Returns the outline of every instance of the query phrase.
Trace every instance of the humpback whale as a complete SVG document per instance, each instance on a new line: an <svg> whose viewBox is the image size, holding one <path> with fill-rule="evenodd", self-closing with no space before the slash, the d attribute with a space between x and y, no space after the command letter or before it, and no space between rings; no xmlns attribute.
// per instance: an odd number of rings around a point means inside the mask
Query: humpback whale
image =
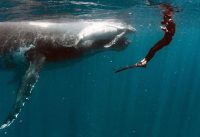
<svg viewBox="0 0 200 137"><path fill-rule="evenodd" d="M43 20L29 21L7 22L0 22L0 60L5 63L0 63L4 67L10 67L6 64L13 64L18 65L21 63L25 63L27 67L26 71L25 71L16 94L16 98L13 106L7 117L3 123L0 127L1 130L11 125L18 116L21 110L25 103L29 98L32 91L39 77L39 73L44 63L64 60L68 60L78 58L83 56L101 51L112 49L124 48L129 44L128 41L127 35L135 31L133 27L127 23L116 19L96 19L92 20L82 19L78 20L72 19L66 19L62 20Z"/></svg>

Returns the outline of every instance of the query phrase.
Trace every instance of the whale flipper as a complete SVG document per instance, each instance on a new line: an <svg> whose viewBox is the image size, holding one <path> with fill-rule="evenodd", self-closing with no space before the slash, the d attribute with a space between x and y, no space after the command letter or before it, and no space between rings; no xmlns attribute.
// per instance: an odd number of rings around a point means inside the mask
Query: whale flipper
<svg viewBox="0 0 200 137"><path fill-rule="evenodd" d="M12 109L9 114L7 118L3 124L4 125L1 125L0 129L6 128L7 127L14 122L14 121L18 116L20 112L22 107L24 106L25 102L29 99L31 92L35 85L39 77L39 72L41 68L45 61L45 57L43 56L35 56L30 63L30 64L26 72L25 73L24 77L22 79L21 85L18 91L15 103L12 108Z"/></svg>
<svg viewBox="0 0 200 137"><path fill-rule="evenodd" d="M105 45L104 47L107 48L111 47L114 43L115 45L117 41L124 35L125 35L126 32L124 31L122 32L115 37L110 43Z"/></svg>

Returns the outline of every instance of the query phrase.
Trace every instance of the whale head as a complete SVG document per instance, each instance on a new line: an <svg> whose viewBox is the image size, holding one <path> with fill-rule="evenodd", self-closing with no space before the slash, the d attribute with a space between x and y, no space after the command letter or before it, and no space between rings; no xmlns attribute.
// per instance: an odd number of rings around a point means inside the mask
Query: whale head
<svg viewBox="0 0 200 137"><path fill-rule="evenodd" d="M128 46L129 42L128 43L127 35L136 31L131 25L117 21L113 21L107 20L109 21L94 21L88 22L89 25L80 31L79 35L78 33L77 47L85 48L100 49L100 48L105 49L109 48L110 49L120 50L123 49Z"/></svg>

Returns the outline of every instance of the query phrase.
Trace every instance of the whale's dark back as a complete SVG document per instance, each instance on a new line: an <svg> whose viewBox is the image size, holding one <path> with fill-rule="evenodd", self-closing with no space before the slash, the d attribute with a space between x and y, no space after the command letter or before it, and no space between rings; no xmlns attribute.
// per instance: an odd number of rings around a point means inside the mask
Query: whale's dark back
<svg viewBox="0 0 200 137"><path fill-rule="evenodd" d="M16 51L20 49L18 48L29 48L33 46L36 48L37 47L44 50L45 50L48 48L49 53L51 51L50 47L54 48L54 51L56 47L58 48L69 45L73 45L75 40L75 38L71 38L73 37L64 40L61 38L63 34L58 32L53 33L45 31L42 31L35 27L31 27L25 23L22 24L18 23L10 22L6 22L4 23L0 23L0 55L3 56L9 54L11 54ZM62 51L63 51L63 49L59 49Z"/></svg>

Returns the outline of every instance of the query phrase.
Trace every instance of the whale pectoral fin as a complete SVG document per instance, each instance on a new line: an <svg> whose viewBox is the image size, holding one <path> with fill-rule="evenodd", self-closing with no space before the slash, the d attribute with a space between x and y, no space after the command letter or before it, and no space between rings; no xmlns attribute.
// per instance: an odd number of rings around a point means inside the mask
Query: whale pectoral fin
<svg viewBox="0 0 200 137"><path fill-rule="evenodd" d="M29 99L31 92L35 85L39 77L39 72L41 68L45 61L45 57L40 55L41 56L35 56L34 59L33 57L31 62L30 60L30 64L26 72L25 73L24 77L22 79L21 85L18 91L15 103L12 108L12 109L9 114L7 118L3 124L4 125L1 125L0 129L6 128L7 127L14 122L14 121L18 116L20 112L22 107L24 106L25 102Z"/></svg>
<svg viewBox="0 0 200 137"><path fill-rule="evenodd" d="M108 48L115 44L116 44L116 42L127 32L124 31L122 32L116 36L113 40L104 46L104 48Z"/></svg>

